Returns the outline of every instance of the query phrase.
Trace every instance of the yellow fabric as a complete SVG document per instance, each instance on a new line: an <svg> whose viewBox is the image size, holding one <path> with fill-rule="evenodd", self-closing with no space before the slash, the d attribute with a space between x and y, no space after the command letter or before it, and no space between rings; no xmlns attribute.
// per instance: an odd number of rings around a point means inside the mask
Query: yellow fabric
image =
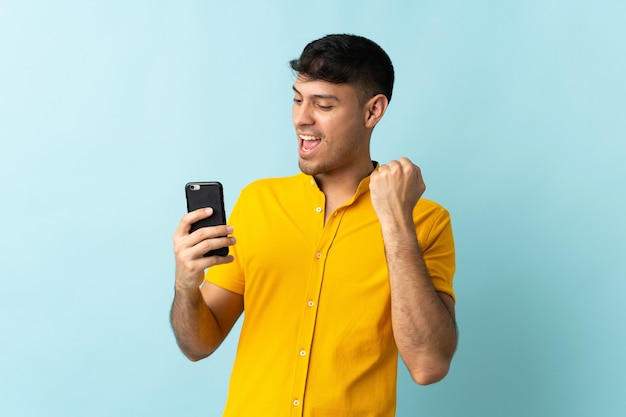
<svg viewBox="0 0 626 417"><path fill-rule="evenodd" d="M369 177L362 181L353 199L335 211L324 226L324 197L312 177L301 173L292 177L256 181L243 190L228 222L234 226L237 243L232 249L236 262L209 269L205 279L231 291L244 295L244 318L224 416L229 417L265 416L304 416L308 417L357 416L392 417L395 413L397 368L398 355L391 328L389 282L380 225L369 198ZM455 266L453 236L447 211L433 202L420 198L414 212L417 234L435 289L453 296L452 281Z"/></svg>

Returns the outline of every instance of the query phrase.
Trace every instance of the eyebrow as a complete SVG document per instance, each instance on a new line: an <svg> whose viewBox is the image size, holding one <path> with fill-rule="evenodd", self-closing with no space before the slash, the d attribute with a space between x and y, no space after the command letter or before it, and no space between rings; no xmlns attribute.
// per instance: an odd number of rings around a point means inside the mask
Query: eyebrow
<svg viewBox="0 0 626 417"><path fill-rule="evenodd" d="M336 101L340 101L340 99L336 96L332 94L313 94L312 96L313 98L322 99L328 99ZM293 84L292 88L294 92L300 95L302 95L303 94L299 92L295 86Z"/></svg>

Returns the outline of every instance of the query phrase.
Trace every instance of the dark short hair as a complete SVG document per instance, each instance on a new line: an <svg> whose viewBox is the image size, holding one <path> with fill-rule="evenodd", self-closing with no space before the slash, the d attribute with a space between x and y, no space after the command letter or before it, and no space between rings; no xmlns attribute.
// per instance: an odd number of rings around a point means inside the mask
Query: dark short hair
<svg viewBox="0 0 626 417"><path fill-rule="evenodd" d="M386 52L374 42L362 36L343 34L332 34L311 42L304 49L300 57L289 62L291 68L300 75L313 80L321 80L336 84L346 83L356 85L361 91L363 98L368 99L378 94L384 94L390 102L391 98L394 80L394 71L392 63Z"/></svg>

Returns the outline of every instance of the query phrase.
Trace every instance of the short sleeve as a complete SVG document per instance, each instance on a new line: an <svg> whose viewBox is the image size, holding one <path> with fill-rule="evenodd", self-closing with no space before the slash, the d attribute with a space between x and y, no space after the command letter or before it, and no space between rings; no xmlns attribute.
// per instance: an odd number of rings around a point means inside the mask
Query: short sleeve
<svg viewBox="0 0 626 417"><path fill-rule="evenodd" d="M454 299L456 299L453 289L453 279L456 267L454 242L450 216L447 210L439 206L438 209L430 216L432 220L427 222L420 229L418 226L418 240L423 253L424 260L434 287L436 291L448 294Z"/></svg>

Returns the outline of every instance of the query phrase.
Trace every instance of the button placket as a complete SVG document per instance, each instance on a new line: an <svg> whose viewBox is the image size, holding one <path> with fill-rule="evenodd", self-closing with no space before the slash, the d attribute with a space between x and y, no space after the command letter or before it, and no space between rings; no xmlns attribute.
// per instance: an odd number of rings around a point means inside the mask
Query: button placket
<svg viewBox="0 0 626 417"><path fill-rule="evenodd" d="M311 267L310 283L307 287L307 295L302 306L303 321L299 337L297 349L294 353L296 362L296 374L292 394L292 407L291 416L300 416L303 411L303 400L306 389L306 382L309 371L309 364L313 354L311 350L313 337L316 325L317 315L326 259L338 228L343 211L335 212L328 223L322 223L323 218L317 214L324 216L325 212L324 196L322 194L310 207L310 216L319 220L322 228L320 237L312 253L314 257Z"/></svg>

